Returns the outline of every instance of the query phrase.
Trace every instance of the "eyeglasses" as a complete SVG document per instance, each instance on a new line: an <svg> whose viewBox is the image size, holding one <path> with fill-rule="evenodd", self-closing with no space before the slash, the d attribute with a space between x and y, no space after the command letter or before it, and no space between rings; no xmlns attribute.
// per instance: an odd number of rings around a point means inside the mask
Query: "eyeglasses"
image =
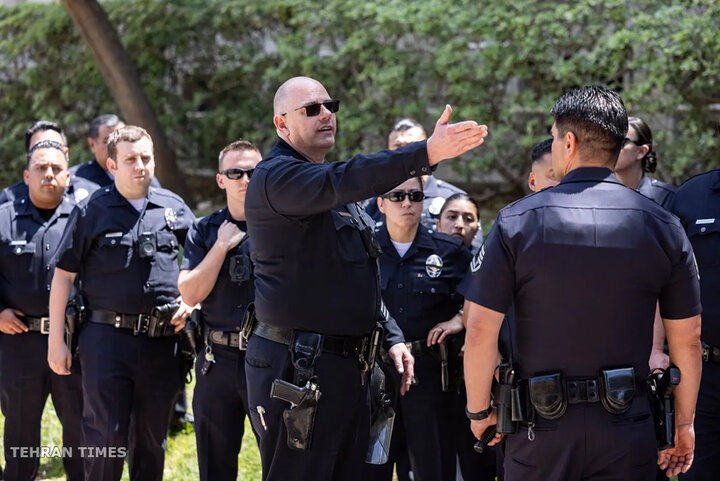
<svg viewBox="0 0 720 481"><path fill-rule="evenodd" d="M641 146L644 145L644 144L636 140L631 139L626 137L627 138L624 138L622 146L624 147L625 146L629 143L631 143L637 146Z"/></svg>
<svg viewBox="0 0 720 481"><path fill-rule="evenodd" d="M254 173L254 168L247 169L235 168L231 168L220 172L221 175L225 175L229 179L234 180L238 180L242 178L246 173L249 181Z"/></svg>
<svg viewBox="0 0 720 481"><path fill-rule="evenodd" d="M301 109L305 109L306 116L313 117L319 115L321 111L321 107L323 106L331 113L336 113L339 109L339 105L340 101L335 99L334 99L322 102L313 103L299 107L292 111L296 111ZM284 116L288 113L283 113L282 116Z"/></svg>
<svg viewBox="0 0 720 481"><path fill-rule="evenodd" d="M403 202L406 197L412 202L420 202L424 200L425 196L423 192L418 190L404 191L396 190L398 191L392 191L382 196L384 198L392 202Z"/></svg>

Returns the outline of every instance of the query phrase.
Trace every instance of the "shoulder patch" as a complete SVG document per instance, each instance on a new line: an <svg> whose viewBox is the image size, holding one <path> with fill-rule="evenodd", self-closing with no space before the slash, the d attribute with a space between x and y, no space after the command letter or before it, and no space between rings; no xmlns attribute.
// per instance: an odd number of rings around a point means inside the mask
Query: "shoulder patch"
<svg viewBox="0 0 720 481"><path fill-rule="evenodd" d="M485 251L485 245L483 244L477 254L473 258L470 265L471 272L476 272L479 270L484 259Z"/></svg>

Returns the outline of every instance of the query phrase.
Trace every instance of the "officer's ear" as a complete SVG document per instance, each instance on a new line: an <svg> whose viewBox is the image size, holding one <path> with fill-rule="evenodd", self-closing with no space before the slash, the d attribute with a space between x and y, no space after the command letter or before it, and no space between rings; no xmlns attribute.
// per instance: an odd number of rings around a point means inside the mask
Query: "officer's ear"
<svg viewBox="0 0 720 481"><path fill-rule="evenodd" d="M379 196L376 199L377 204L378 208L382 214L385 214L384 209L384 207L383 198Z"/></svg>
<svg viewBox="0 0 720 481"><path fill-rule="evenodd" d="M225 190L226 188L224 184L224 177L222 174L218 173L217 175L216 173L216 182L218 186L221 190Z"/></svg>
<svg viewBox="0 0 720 481"><path fill-rule="evenodd" d="M287 120L285 116L281 115L275 115L273 118L273 122L275 126L278 133L282 133L287 135L289 130L287 124Z"/></svg>
<svg viewBox="0 0 720 481"><path fill-rule="evenodd" d="M108 171L114 175L117 170L117 164L115 160L110 157L108 157L106 161L106 164Z"/></svg>
<svg viewBox="0 0 720 481"><path fill-rule="evenodd" d="M534 192L537 190L535 175L531 170L528 177L528 186L531 191Z"/></svg>

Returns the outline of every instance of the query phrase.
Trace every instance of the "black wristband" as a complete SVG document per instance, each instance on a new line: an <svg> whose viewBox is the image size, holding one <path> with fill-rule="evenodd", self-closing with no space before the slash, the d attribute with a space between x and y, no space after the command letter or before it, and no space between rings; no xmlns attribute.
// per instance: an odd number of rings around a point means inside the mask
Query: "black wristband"
<svg viewBox="0 0 720 481"><path fill-rule="evenodd" d="M487 409L474 413L469 411L466 405L465 410L466 417L471 420L483 420L489 417L493 410L492 403Z"/></svg>

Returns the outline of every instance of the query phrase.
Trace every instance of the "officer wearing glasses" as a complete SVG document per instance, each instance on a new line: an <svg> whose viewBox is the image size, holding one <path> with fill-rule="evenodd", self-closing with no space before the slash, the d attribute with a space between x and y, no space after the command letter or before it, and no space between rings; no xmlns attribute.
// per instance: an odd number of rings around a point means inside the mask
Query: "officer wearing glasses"
<svg viewBox="0 0 720 481"><path fill-rule="evenodd" d="M245 219L245 199L247 187L256 165L262 158L259 150L250 142L238 140L225 147L219 155L219 173L215 176L218 187L226 192L227 206L205 217L192 228L186 240L178 287L185 301L191 305L201 304L201 322L204 328L204 347L196 363L196 383L193 402L200 480L205 481L236 481L238 472L238 457L244 432L245 418L248 412L244 351L240 349L240 326L247 307L254 299L254 280L250 258L250 244Z"/></svg>
<svg viewBox="0 0 720 481"><path fill-rule="evenodd" d="M189 207L173 192L150 187L155 165L152 140L145 130L136 126L125 126L113 133L108 142L108 167L114 178L114 185L97 190L88 202L77 207L71 215L57 254L57 263L50 293L50 327L48 360L51 368L58 374L68 374L72 364L70 354L63 337L65 307L70 286L79 276L88 311L87 320L79 336L78 356L83 369L83 442L93 455L84 456L86 480L117 481L121 478L125 454L129 460L130 479L156 481L162 480L165 442L172 403L181 382L181 364L177 354L177 332L183 328L191 309L181 301L177 287L179 249L195 219Z"/></svg>
<svg viewBox="0 0 720 481"><path fill-rule="evenodd" d="M53 259L74 204L65 192L69 179L66 150L63 144L49 140L42 140L30 148L24 178L28 193L0 206L0 332L0 403L4 417L5 480L33 480L38 473L39 456L22 456L16 448L41 446L41 416L49 394L52 398L53 404L63 427L63 446L74 451L71 456L62 459L68 481L80 481L84 479L82 459L79 451L82 408L81 376L79 366L73 366L70 376L59 376L51 371L47 364L48 336L48 299L54 264Z"/></svg>
<svg viewBox="0 0 720 481"><path fill-rule="evenodd" d="M407 449L414 480L442 480L455 479L456 462L453 417L454 400L456 385L450 375L453 370L448 338L463 331L462 317L459 313L463 300L456 290L469 265L471 254L460 239L424 228L421 223L424 196L421 178L413 177L377 199L378 209L384 214L386 222L375 231L383 253L380 258L381 284L383 300L402 331L415 361L416 384L400 401L396 411L395 425L405 432L405 445L394 444L390 454L391 459L403 453L392 452L397 449ZM375 479L392 479L392 460L383 467L386 476L379 476Z"/></svg>
<svg viewBox="0 0 720 481"><path fill-rule="evenodd" d="M308 77L295 77L282 84L274 96L274 123L279 139L268 156L256 167L246 197L246 213L255 266L256 320L246 353L246 372L251 422L258 433L264 480L361 480L369 440L368 357L366 346L380 316L380 294L377 263L379 253L369 217L363 214L356 202L384 193L408 178L428 173L441 160L453 157L481 145L488 129L472 121L448 124L451 108L447 106L429 139L392 152L385 151L372 155L357 155L347 162L325 163L325 155L334 145L339 102L332 99L321 83ZM384 344L398 371L403 374L402 393L410 387L413 360L394 321L387 321ZM282 387L284 392L305 388L302 402L311 397L301 420L289 401L269 395L273 386ZM297 419L297 425L283 421Z"/></svg>

